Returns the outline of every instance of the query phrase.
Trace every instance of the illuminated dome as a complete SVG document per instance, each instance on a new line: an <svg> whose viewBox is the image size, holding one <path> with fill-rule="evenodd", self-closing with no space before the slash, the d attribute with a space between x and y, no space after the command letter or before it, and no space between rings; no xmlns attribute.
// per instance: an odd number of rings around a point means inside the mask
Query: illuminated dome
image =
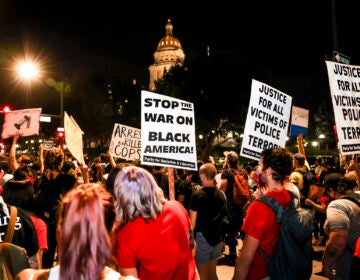
<svg viewBox="0 0 360 280"><path fill-rule="evenodd" d="M183 66L185 57L185 55L181 45L178 39L172 35L173 26L169 18L165 27L166 31L166 36L162 37L157 46L156 50L153 55L154 57L154 64L149 66L150 79L149 88L153 92L155 89L155 81L162 79L163 75L167 73L171 68L178 65Z"/></svg>
<svg viewBox="0 0 360 280"><path fill-rule="evenodd" d="M165 27L166 31L166 35L160 39L156 50L158 51L169 50L181 49L182 51L182 47L179 40L174 36L173 37L172 29L173 31L173 26L170 19L168 19L168 21Z"/></svg>

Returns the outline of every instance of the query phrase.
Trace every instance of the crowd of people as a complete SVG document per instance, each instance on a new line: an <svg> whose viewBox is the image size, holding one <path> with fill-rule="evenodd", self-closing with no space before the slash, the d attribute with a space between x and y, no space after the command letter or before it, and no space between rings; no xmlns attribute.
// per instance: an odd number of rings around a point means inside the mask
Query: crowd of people
<svg viewBox="0 0 360 280"><path fill-rule="evenodd" d="M174 169L174 189L175 197L171 197L170 178L165 167L142 165L138 162L129 162L111 157L111 153L100 153L96 158L81 165L72 156L70 152L56 147L47 149L40 145L37 160L16 153L16 144L20 136L16 134L13 138L8 160L1 162L0 183L1 188L0 203L0 219L5 222L11 205L18 208L18 226L15 230L13 243L25 248L29 257L29 267L18 274L16 279L80 279L147 279L185 279L218 280L216 265L223 264L234 267L233 279L268 279L269 268L259 252L259 247L270 258L275 253L279 228L274 214L268 206L255 199L260 196L270 196L285 207L293 197L295 206L306 208L313 213L314 221L313 245L320 244L325 246L325 251L321 252L322 270L320 274L331 279L353 279L359 274L360 250L360 196L357 192L359 184L360 166L355 158L350 160L342 159L341 168L330 167L320 160L312 170L307 161L302 136L298 137L299 151L295 155L282 148L267 149L262 152L259 162L253 165L240 165L239 155L233 151L226 153L224 165L219 169L212 160L198 162L198 170ZM239 173L248 191L245 203L241 205L234 203L234 180ZM317 180L306 192L301 174L311 169ZM4 233L8 227L6 223L0 226L0 233ZM241 249L237 252L240 239L242 243ZM224 253L228 245L228 254Z"/></svg>

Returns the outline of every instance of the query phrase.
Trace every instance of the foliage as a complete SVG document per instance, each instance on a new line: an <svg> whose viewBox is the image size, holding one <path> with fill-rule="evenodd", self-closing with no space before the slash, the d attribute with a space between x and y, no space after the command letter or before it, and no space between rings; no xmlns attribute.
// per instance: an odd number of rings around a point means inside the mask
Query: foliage
<svg viewBox="0 0 360 280"><path fill-rule="evenodd" d="M203 135L202 139L197 138L197 148L199 157L203 160L207 159L216 136L226 137L230 131L234 137L238 137L243 132L249 100L249 93L245 92L238 92L232 83L236 83L236 79L231 81L232 74L230 73L233 69L227 69L225 61L214 61L207 58L191 62L191 64L185 67L177 66L171 68L169 72L164 75L163 79L155 83L157 93L174 97L194 103L195 113L196 136Z"/></svg>

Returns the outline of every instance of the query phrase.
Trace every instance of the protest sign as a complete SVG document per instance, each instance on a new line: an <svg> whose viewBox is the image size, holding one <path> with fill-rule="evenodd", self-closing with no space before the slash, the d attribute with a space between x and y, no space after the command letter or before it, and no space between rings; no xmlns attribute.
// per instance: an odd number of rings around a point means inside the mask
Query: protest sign
<svg viewBox="0 0 360 280"><path fill-rule="evenodd" d="M195 137L195 131L194 108L193 103L147 91L141 91L141 163L147 165L165 166L193 170L197 170L197 159Z"/></svg>
<svg viewBox="0 0 360 280"><path fill-rule="evenodd" d="M67 113L65 111L64 113L64 121L65 139L66 145L68 149L74 157L79 163L80 164L84 164L83 147L83 132L78 125L72 116L69 117Z"/></svg>
<svg viewBox="0 0 360 280"><path fill-rule="evenodd" d="M250 102L246 120L240 155L246 157L256 160L260 159L260 153L265 149L277 147L285 147L287 134L289 126L290 113L292 97L274 88L253 79L252 82Z"/></svg>
<svg viewBox="0 0 360 280"><path fill-rule="evenodd" d="M121 124L115 123L113 130L110 144L109 149L110 154L115 157L121 158L130 161L139 161L141 154L141 130L133 127L127 126Z"/></svg>
<svg viewBox="0 0 360 280"><path fill-rule="evenodd" d="M3 127L2 132L2 138L4 139L14 136L18 131L21 136L26 136L37 135L39 134L40 120L40 115L43 108L36 108L32 109L27 109L11 111L4 113L5 115Z"/></svg>
<svg viewBox="0 0 360 280"><path fill-rule="evenodd" d="M336 128L339 145L339 150L340 154L345 155L356 154L360 152L360 93L360 66L347 65L329 61L326 62L329 80L331 97L335 118Z"/></svg>
<svg viewBox="0 0 360 280"><path fill-rule="evenodd" d="M308 131L309 111L309 110L302 108L294 106L292 106L291 120L290 135L296 137L301 133L305 139L306 136Z"/></svg>

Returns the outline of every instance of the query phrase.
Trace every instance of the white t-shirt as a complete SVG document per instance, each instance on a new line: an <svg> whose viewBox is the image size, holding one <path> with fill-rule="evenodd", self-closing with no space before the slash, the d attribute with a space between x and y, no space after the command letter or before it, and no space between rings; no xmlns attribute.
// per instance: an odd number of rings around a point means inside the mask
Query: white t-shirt
<svg viewBox="0 0 360 280"><path fill-rule="evenodd" d="M287 190L292 192L294 195L295 196L294 201L295 207L298 208L300 207L300 192L297 186L294 184L290 182L286 182L284 186Z"/></svg>
<svg viewBox="0 0 360 280"><path fill-rule="evenodd" d="M105 277L102 279L110 280L119 279L120 277L120 273L106 266L104 269L105 271ZM58 280L59 278L60 266L58 265L51 268L50 271L49 275L48 280ZM79 279L84 280L84 278L82 275Z"/></svg>

